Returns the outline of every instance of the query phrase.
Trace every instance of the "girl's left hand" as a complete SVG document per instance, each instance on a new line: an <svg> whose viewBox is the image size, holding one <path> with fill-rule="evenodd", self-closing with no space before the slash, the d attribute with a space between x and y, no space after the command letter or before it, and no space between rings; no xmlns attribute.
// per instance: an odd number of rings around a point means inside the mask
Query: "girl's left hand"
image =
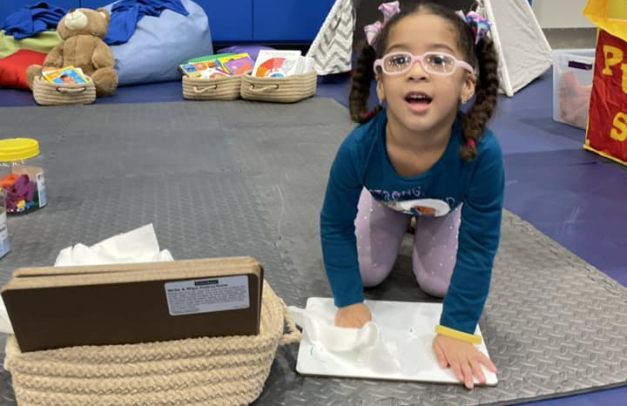
<svg viewBox="0 0 627 406"><path fill-rule="evenodd" d="M476 377L483 385L486 381L480 366L482 364L492 372L496 374L496 367L486 356L469 343L452 338L444 336L438 334L433 341L433 349L439 364L443 368L450 366L458 380L464 384L466 388L470 389L474 388L473 377Z"/></svg>

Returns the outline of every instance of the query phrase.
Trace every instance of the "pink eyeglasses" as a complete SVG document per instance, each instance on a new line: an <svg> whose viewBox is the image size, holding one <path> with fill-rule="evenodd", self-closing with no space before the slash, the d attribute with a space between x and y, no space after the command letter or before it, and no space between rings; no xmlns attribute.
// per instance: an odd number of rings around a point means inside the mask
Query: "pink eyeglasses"
<svg viewBox="0 0 627 406"><path fill-rule="evenodd" d="M428 52L421 55L413 55L407 52L392 52L375 61L374 66L375 73L377 72L377 68L381 67L384 73L388 75L396 75L403 74L409 71L415 62L419 62L425 72L436 75L452 75L458 66L474 74L472 66L466 62L457 60L455 57L449 54L436 52Z"/></svg>

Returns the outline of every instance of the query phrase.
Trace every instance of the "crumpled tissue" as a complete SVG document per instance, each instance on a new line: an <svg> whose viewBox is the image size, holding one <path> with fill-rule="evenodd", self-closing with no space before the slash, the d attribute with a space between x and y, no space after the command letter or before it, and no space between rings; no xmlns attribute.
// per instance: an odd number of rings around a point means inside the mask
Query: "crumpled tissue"
<svg viewBox="0 0 627 406"><path fill-rule="evenodd" d="M385 342L381 336L380 329L375 321L368 322L361 328L344 328L335 326L333 317L321 307L313 305L303 309L293 306L287 307L295 323L303 329L303 340L322 348L335 357L359 367L368 369L374 372L387 374L397 372L403 369L403 366L397 358L398 347L392 342Z"/></svg>
<svg viewBox="0 0 627 406"><path fill-rule="evenodd" d="M166 262L174 260L171 254L168 250L161 251L152 223L131 231L114 236L89 247L80 243L61 250L55 262L54 267L69 266L80 266L135 263L158 262ZM4 304L0 296L0 333L13 334L13 330Z"/></svg>
<svg viewBox="0 0 627 406"><path fill-rule="evenodd" d="M90 247L80 244L75 245L61 250L54 264L55 267L68 266L82 266L95 265L141 263L150 262L159 262L174 261L168 250L160 251L158 242L152 223L126 233L120 234L102 241Z"/></svg>

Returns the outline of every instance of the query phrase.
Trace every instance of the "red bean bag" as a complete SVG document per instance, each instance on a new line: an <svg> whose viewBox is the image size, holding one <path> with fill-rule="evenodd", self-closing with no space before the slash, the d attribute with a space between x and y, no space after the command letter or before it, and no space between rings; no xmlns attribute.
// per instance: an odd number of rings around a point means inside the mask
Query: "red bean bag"
<svg viewBox="0 0 627 406"><path fill-rule="evenodd" d="M42 65L47 54L22 49L0 60L0 88L22 89L29 90L29 87L26 78L26 71L29 66L35 64Z"/></svg>

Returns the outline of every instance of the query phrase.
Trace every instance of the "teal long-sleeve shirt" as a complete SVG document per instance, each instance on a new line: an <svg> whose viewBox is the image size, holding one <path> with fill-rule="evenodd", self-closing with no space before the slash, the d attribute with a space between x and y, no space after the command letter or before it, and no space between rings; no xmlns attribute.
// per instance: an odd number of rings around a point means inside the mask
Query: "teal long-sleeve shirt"
<svg viewBox="0 0 627 406"><path fill-rule="evenodd" d="M426 172L418 176L409 178L398 175L389 161L385 146L386 113L384 109L368 122L357 127L342 143L332 165L320 218L321 241L325 268L336 306L343 307L363 301L363 287L359 271L354 223L360 194L365 187L377 201L390 206L398 206L400 202L419 199L434 199L439 201L439 209L453 210L462 204L457 257L449 288L444 299L440 325L473 335L488 294L493 264L499 242L504 190L504 174L501 148L493 132L486 130L477 145L477 156L471 163L460 160L459 149L463 142L461 131L461 112L456 118L446 150L439 160Z"/></svg>

